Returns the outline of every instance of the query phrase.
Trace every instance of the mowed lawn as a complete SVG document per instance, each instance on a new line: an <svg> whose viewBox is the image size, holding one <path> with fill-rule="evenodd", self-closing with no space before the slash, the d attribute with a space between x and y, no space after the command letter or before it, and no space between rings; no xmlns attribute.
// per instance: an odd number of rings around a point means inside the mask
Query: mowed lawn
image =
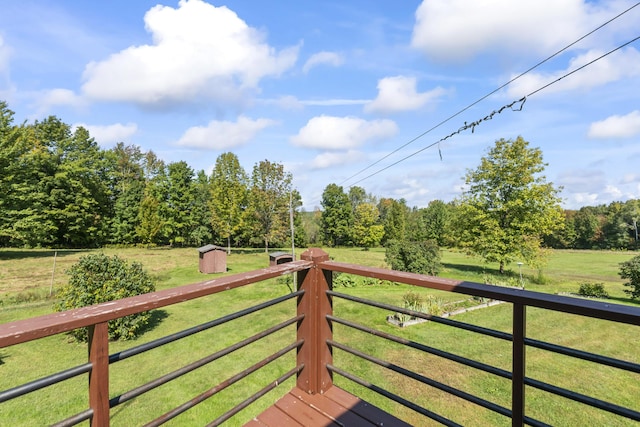
<svg viewBox="0 0 640 427"><path fill-rule="evenodd" d="M112 397L199 359L295 314L295 303L292 301L112 365L110 382ZM0 250L0 323L51 312L52 299L45 299L66 281L65 270L87 251L58 251L53 272L54 251ZM112 425L142 425L203 392L296 339L294 327L290 327L263 341L252 345L112 410ZM336 340L502 406L510 407L510 385L508 381L337 325L334 329ZM430 322L401 329L386 322L387 312L337 299L334 305L336 315L443 350L509 370L511 363L510 343ZM640 376L529 348L526 375L640 411ZM527 333L529 337L640 363L638 328L533 309L527 311ZM634 257L634 252L554 251L543 271L522 267L524 288L542 292L577 292L580 282L603 283L613 303L636 304L628 299L618 275L619 263ZM290 292L286 285L274 279L239 289L157 310L154 327L137 340L110 343L111 354ZM464 425L511 425L506 418L338 350L334 350L335 365ZM86 346L70 342L66 336L57 336L0 350L0 390L86 362ZM87 408L86 375L0 406L0 425L46 425ZM141 262L161 289L220 277L198 273L198 252L194 249L126 249L102 249L107 254ZM294 366L295 354L291 354L181 415L168 425L202 425L212 420ZM527 388L527 415L553 425L634 425L620 418L583 407L568 400ZM444 251L441 276L479 282L500 281L496 265L488 265L460 253ZM511 305L504 304L455 316L455 320L511 332ZM431 421L337 375L334 382L416 425L431 425ZM387 283L336 289L345 293L399 305L410 286ZM384 250L326 249L333 260L385 268ZM268 266L268 256L261 250L236 250L228 259L229 274ZM291 379L230 420L227 425L241 425L269 405L293 385ZM420 289L423 296L432 295L444 301L459 300L461 296ZM510 265L508 279L520 283L518 265Z"/></svg>

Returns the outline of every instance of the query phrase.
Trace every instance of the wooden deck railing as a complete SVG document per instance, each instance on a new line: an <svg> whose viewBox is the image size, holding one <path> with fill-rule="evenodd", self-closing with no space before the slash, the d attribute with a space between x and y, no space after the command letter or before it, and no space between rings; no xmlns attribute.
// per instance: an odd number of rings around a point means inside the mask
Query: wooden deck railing
<svg viewBox="0 0 640 427"><path fill-rule="evenodd" d="M56 425L74 425L89 421L92 426L108 426L113 408L259 340L292 325L297 326L297 335L286 345L255 363L186 402L175 402L176 408L164 414L150 414L149 425L159 425L180 415L238 381L291 351L297 350L296 363L285 373L208 424L218 426L289 378L296 377L296 387L310 394L324 393L333 387L334 376L339 375L444 425L457 425L456 422L368 380L351 371L350 367L334 363L333 353L336 349L462 399L511 419L512 425L546 425L526 414L526 388L531 387L615 414L629 420L640 421L640 411L528 377L526 371L526 348L534 348L615 368L636 375L640 373L640 364L527 338L527 306L640 326L640 308L453 280L329 261L328 255L320 249L310 249L301 256L302 260L94 306L0 325L0 349L85 327L89 329L88 362L0 392L0 415L3 403L60 382L83 375L88 375L88 408L62 420ZM291 273L297 273L297 291L138 346L110 355L107 324L110 320L199 298ZM259 333L114 397L109 388L110 367L115 363L247 315L293 299L297 302L297 314L280 323L266 327ZM512 304L512 333L505 332L417 312L335 291L332 285L333 272L352 274L405 284L503 301ZM344 300L410 315L511 343L511 369L507 370L430 346L429 342L416 342L333 314L334 304ZM387 361L352 347L332 333L335 325L371 334L371 339L385 339L511 381L511 405L506 407L402 367L398 361Z"/></svg>

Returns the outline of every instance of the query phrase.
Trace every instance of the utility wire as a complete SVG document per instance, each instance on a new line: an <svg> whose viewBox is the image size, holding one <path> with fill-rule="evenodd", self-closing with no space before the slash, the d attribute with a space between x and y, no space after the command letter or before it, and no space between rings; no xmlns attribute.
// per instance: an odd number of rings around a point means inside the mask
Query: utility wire
<svg viewBox="0 0 640 427"><path fill-rule="evenodd" d="M529 97L534 94L550 86L571 75L594 63L615 52L640 39L640 36L638 36L633 39L600 56L588 62L566 74L547 84L541 87L530 93L527 97Z"/></svg>
<svg viewBox="0 0 640 427"><path fill-rule="evenodd" d="M433 143L422 148L383 168L378 170L355 182L351 186L355 185L384 171L422 152L439 144L449 138L466 130L471 129L473 134L475 127L485 121L492 119L495 114L499 114L504 110L508 108L514 111L521 111L527 99L533 95L549 87L567 77L579 71L611 54L640 39L640 35L633 39L619 46L592 60L554 80L544 85L525 96L502 107L498 110L495 110L491 113L483 118L471 123L465 122L464 126ZM513 107L518 104L521 104L516 108Z"/></svg>
<svg viewBox="0 0 640 427"><path fill-rule="evenodd" d="M342 185L352 179L386 159L446 123L484 100L520 78L530 72L557 56L589 36L630 11L634 8L640 5L640 1L631 6L584 35L570 44L559 50L515 77L465 107L407 142L349 177L342 181L339 185ZM397 164L411 156L409 156L380 170L379 172ZM352 186L374 175L372 174L350 185ZM437 144L433 143L414 154L414 155Z"/></svg>

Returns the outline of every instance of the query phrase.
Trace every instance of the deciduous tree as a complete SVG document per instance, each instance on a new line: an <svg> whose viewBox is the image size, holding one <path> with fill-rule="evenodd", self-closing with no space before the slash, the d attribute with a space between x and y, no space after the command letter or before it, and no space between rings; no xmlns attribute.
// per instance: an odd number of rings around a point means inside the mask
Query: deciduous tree
<svg viewBox="0 0 640 427"><path fill-rule="evenodd" d="M361 246L366 249L379 245L384 233L384 228L381 224L377 224L377 222L379 215L377 207L373 204L369 203L361 203L356 206L354 217L354 223L352 233L353 242L357 245Z"/></svg>
<svg viewBox="0 0 640 427"><path fill-rule="evenodd" d="M211 223L216 234L227 240L227 252L230 253L232 235L240 232L243 225L244 213L247 206L249 189L248 184L248 178L237 157L234 153L229 152L218 155L211 177L211 197L210 201Z"/></svg>
<svg viewBox="0 0 640 427"><path fill-rule="evenodd" d="M250 200L250 207L249 211L252 215L254 221L256 233L260 236L264 243L266 252L268 252L269 242L278 241L283 241L287 236L289 212L289 200L291 189L292 175L285 171L282 164L274 163L264 160L254 165L251 179Z"/></svg>
<svg viewBox="0 0 640 427"><path fill-rule="evenodd" d="M486 261L499 263L500 273L504 272L504 266L516 260L522 260L531 265L537 266L543 261L542 237L560 227L564 218L557 189L542 174L546 166L540 148L529 148L529 143L519 136L515 141L502 139L496 141L494 147L483 157L477 169L468 171L465 180L468 190L462 195L459 233L461 244L471 253L480 256Z"/></svg>

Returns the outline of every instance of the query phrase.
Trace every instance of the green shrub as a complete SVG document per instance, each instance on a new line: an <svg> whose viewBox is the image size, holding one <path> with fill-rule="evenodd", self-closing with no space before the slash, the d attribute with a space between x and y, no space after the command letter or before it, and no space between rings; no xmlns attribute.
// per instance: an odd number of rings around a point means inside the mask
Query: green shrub
<svg viewBox="0 0 640 427"><path fill-rule="evenodd" d="M580 285L578 294L582 296L588 297L603 298L609 298L608 294L604 288L604 283L592 283L586 282L581 284Z"/></svg>
<svg viewBox="0 0 640 427"><path fill-rule="evenodd" d="M630 288L623 291L631 296L632 299L640 299L640 254L628 261L624 262L620 264L620 269L619 274L622 279L628 279L630 280L623 285Z"/></svg>
<svg viewBox="0 0 640 427"><path fill-rule="evenodd" d="M387 242L385 254L385 260L393 270L403 271L421 274L436 275L440 272L442 266L440 262L441 257L439 248L434 240L429 240L417 242L413 241L407 241L391 240Z"/></svg>
<svg viewBox="0 0 640 427"><path fill-rule="evenodd" d="M349 274L334 272L333 275L333 288L342 287L372 286L378 285L382 283L379 279Z"/></svg>
<svg viewBox="0 0 640 427"><path fill-rule="evenodd" d="M83 257L66 272L70 275L69 283L59 290L58 294L59 300L54 307L56 311L61 311L88 306L138 295L155 291L155 287L147 273L143 269L140 263L128 263L117 256L110 257L103 254L91 254ZM149 323L151 316L149 312L143 312L110 321L108 326L110 339L130 339L136 337ZM87 331L85 327L71 332L75 338L81 341L87 341Z"/></svg>
<svg viewBox="0 0 640 427"><path fill-rule="evenodd" d="M432 295L427 295L426 302L420 294L413 292L409 292L403 295L403 308L409 310L439 316L444 313L443 302ZM404 313L396 312L395 317L402 323L416 319L412 316Z"/></svg>
<svg viewBox="0 0 640 427"><path fill-rule="evenodd" d="M519 278L520 277L513 277L497 276L489 274L484 274L483 279L484 283L497 286L521 288L523 285Z"/></svg>
<svg viewBox="0 0 640 427"><path fill-rule="evenodd" d="M424 312L425 310L424 302L422 298L418 293L413 292L409 292L403 295L403 307L406 309L415 311Z"/></svg>

